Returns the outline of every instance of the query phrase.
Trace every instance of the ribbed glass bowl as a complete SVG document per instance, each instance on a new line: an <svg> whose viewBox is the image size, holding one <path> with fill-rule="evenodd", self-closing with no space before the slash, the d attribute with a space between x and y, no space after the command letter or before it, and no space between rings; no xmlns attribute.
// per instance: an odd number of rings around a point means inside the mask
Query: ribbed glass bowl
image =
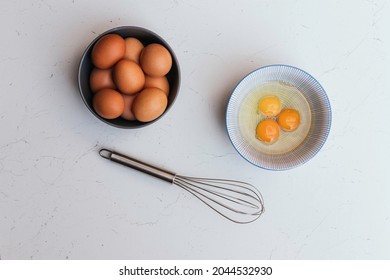
<svg viewBox="0 0 390 280"><path fill-rule="evenodd" d="M241 156L251 163L259 167L270 170L284 170L293 168L303 164L315 156L324 144L328 136L331 125L331 107L325 91L316 79L306 72L298 68L287 65L270 65L258 69L250 73L242 79L234 89L228 102L226 113L226 125L228 134L232 144ZM267 144L256 139L256 127L259 122L266 117L257 111L259 101L263 96L278 96L282 104L282 108L292 108L299 111L301 119L298 129L292 132L286 132L282 130L279 138L274 144Z"/></svg>

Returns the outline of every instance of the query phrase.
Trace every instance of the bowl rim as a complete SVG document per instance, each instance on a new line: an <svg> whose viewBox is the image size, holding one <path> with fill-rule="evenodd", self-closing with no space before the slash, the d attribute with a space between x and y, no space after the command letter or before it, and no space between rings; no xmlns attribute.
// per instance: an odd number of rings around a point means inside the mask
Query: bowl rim
<svg viewBox="0 0 390 280"><path fill-rule="evenodd" d="M110 126L122 129L135 129L142 128L148 126L152 124L164 116L173 106L176 101L178 95L180 90L181 80L181 75L180 66L177 58L175 53L172 48L165 39L153 31L143 27L130 25L126 25L122 26L118 26L107 30L101 33L94 38L85 48L83 52L79 61L77 75L77 81L79 92L84 104L92 114L94 116L103 122ZM98 115L88 103L83 93L82 86L81 77L83 61L88 54L91 49L98 40L105 35L113 33L117 31L127 30L130 29L140 31L150 34L152 36L156 37L159 41L163 42L164 46L170 51L173 60L177 69L177 92L175 96L171 101L171 102L162 115L155 119L149 122L138 122L136 126L125 126L114 123L107 119L105 119Z"/></svg>
<svg viewBox="0 0 390 280"><path fill-rule="evenodd" d="M330 105L330 101L328 96L323 86L319 82L319 81L306 71L298 67L286 64L270 64L255 69L248 73L244 76L237 82L230 95L227 103L225 115L225 126L228 136L230 142L239 155L248 162L253 165L260 168L265 170L276 171L283 171L292 169L301 166L306 163L318 154L319 151L321 150L329 136L330 131L332 123L332 109ZM329 115L326 129L324 131L324 136L320 144L313 149L311 156L302 161L297 164L282 168L274 168L260 165L250 160L237 148L232 139L229 127L228 128L229 109L231 105L233 96L234 96L240 84L252 75L257 72L262 71L268 68L278 68L283 67L291 69L302 73L313 80L321 90L324 94L322 96L329 109L328 111Z"/></svg>

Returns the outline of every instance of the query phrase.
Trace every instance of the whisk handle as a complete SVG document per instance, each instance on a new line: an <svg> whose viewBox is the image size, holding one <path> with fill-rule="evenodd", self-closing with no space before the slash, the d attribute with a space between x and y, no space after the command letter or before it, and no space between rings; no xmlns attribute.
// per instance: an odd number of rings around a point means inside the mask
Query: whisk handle
<svg viewBox="0 0 390 280"><path fill-rule="evenodd" d="M102 157L123 165L150 175L166 181L172 183L173 183L174 179L176 175L172 173L150 165L129 157L110 150L104 149L100 149L99 153Z"/></svg>

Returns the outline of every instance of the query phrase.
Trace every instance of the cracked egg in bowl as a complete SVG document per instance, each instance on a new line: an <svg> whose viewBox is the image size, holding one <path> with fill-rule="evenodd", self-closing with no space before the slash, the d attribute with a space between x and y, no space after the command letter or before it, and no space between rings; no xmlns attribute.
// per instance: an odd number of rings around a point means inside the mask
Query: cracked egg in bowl
<svg viewBox="0 0 390 280"><path fill-rule="evenodd" d="M250 73L242 79L234 89L228 103L226 113L226 125L228 134L233 146L242 157L251 163L262 168L272 170L284 170L296 167L305 163L315 156L324 144L330 131L331 121L331 109L329 100L324 89L315 78L306 72L296 67L285 65L270 65L258 69Z"/></svg>

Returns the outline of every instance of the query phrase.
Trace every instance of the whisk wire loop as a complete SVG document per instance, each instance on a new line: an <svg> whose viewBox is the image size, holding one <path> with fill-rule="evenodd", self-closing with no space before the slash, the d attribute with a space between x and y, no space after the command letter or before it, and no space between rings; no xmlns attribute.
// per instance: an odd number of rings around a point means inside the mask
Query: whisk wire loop
<svg viewBox="0 0 390 280"><path fill-rule="evenodd" d="M249 194L244 192L238 191L234 191L226 187L226 185L231 185L237 187L237 185L232 184L237 181L221 179L209 179L205 178L187 177L180 176L175 179L182 181L184 179L188 181L184 182L196 188L202 189L204 191L226 199L237 204L244 203L253 208L257 209L259 208L257 204L252 203L249 201L238 197L237 194L248 197L253 197ZM210 187L213 189L206 189L192 182L195 182L201 184L204 186ZM237 196L229 195L229 192L233 192ZM252 195L256 195L260 199L254 191ZM219 185L220 184L225 184L225 187ZM247 190L252 191L248 187ZM210 183L209 182L215 183L214 185ZM218 185L215 185L216 182Z"/></svg>
<svg viewBox="0 0 390 280"><path fill-rule="evenodd" d="M174 184L188 191L221 215L230 220L237 223L249 223L259 218L264 211L264 206L262 196L257 192L255 187L247 183L232 180L200 178L180 176L175 177Z"/></svg>

